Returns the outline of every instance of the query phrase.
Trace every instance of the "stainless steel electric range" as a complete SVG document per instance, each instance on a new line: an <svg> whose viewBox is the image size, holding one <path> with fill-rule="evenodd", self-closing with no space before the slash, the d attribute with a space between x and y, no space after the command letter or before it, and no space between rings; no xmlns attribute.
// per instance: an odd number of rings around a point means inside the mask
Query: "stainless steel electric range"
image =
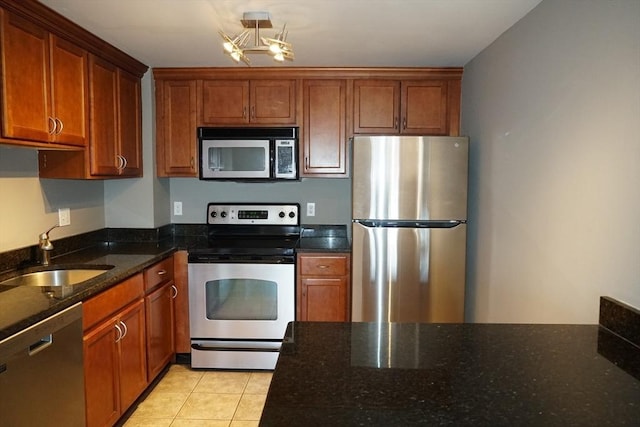
<svg viewBox="0 0 640 427"><path fill-rule="evenodd" d="M295 249L300 236L299 204L223 204L209 203L207 207L208 247L189 251L188 267L191 346L191 364L193 368L241 369L274 369L287 324L295 318Z"/></svg>

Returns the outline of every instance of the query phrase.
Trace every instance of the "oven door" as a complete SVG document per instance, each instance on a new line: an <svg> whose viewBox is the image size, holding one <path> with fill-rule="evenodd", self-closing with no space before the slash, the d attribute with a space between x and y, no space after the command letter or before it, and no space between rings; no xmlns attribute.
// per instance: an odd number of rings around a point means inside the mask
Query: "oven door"
<svg viewBox="0 0 640 427"><path fill-rule="evenodd" d="M197 368L232 369L260 369L271 370L275 368L280 347L288 322L294 321L295 305L295 264L268 264L224 263L188 263L191 348L191 367Z"/></svg>

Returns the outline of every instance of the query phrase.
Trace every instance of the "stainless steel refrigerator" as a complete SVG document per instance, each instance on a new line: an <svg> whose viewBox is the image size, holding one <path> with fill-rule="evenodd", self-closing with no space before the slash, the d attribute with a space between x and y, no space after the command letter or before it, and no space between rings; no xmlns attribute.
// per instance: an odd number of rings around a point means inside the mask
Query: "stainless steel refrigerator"
<svg viewBox="0 0 640 427"><path fill-rule="evenodd" d="M371 136L354 138L353 147L352 242L352 320L370 322L464 322L468 156L468 137L433 137Z"/></svg>

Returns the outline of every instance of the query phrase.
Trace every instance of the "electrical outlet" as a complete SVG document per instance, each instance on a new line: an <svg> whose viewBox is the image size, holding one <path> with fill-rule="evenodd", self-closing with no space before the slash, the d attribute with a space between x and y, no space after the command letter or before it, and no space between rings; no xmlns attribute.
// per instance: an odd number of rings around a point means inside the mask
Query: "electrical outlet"
<svg viewBox="0 0 640 427"><path fill-rule="evenodd" d="M307 203L307 216L315 216L315 203L311 202Z"/></svg>
<svg viewBox="0 0 640 427"><path fill-rule="evenodd" d="M59 208L58 211L59 221L58 225L61 226L67 226L71 224L70 215L70 209L68 208Z"/></svg>
<svg viewBox="0 0 640 427"><path fill-rule="evenodd" d="M174 204L173 208L173 212L175 216L180 216L183 214L182 211L182 202L178 201L175 201Z"/></svg>

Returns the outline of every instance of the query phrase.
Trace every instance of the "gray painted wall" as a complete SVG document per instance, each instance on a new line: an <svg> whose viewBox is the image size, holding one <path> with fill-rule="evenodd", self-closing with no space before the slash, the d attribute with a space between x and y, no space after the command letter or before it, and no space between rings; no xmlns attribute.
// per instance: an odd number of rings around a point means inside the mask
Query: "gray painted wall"
<svg viewBox="0 0 640 427"><path fill-rule="evenodd" d="M206 206L208 202L257 202L300 203L302 213L301 222L309 224L346 224L350 226L351 214L351 179L304 179L299 182L292 182L252 184L245 183L201 181L197 179L187 178L172 178L170 186L171 190L171 207L174 201L181 201L183 205L183 216L174 216L171 209L171 223L205 223ZM316 206L316 217L306 217L306 202L314 202Z"/></svg>
<svg viewBox="0 0 640 427"><path fill-rule="evenodd" d="M467 320L482 322L598 323L598 296L609 295L640 308L640 225L640 192L640 2L635 0L587 1L579 0L546 0L466 65L463 80L462 131L471 137Z"/></svg>

